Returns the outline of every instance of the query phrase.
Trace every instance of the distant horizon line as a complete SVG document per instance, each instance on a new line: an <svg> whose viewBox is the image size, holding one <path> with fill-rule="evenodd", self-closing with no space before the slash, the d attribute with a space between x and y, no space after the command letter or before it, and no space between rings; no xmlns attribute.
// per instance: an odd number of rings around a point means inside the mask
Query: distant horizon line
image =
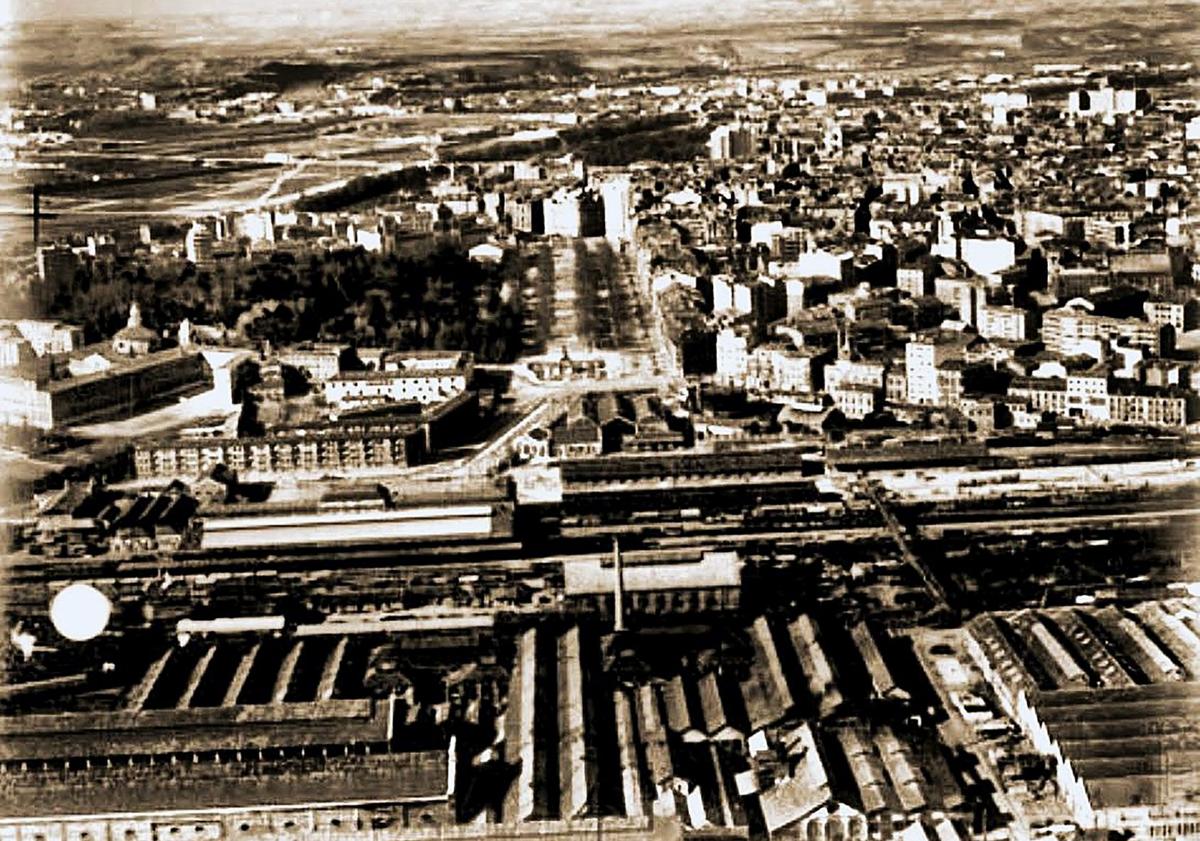
<svg viewBox="0 0 1200 841"><path fill-rule="evenodd" d="M4 0L0 0L0 30L33 26L64 27L82 24L120 24L156 28L156 22L194 20L216 25L222 30L235 33L243 25L261 26L332 27L338 31L355 30L377 34L400 28L422 30L455 27L476 22L493 34L511 17L517 29L559 26L609 28L646 27L681 30L729 26L753 21L786 24L845 22L918 23L922 20L1020 21L1022 14L1037 8L1087 8L1101 15L1129 8L1179 9L1200 6L1200 0L1176 0L1160 3L1149 0L1113 0L1099 8L1087 0L993 0L967 8L938 0L816 0L795 3L778 0L721 3L714 0L688 0L660 5L650 0L559 2L530 3L523 0L502 0L494 4L469 1L455 5L454 13L430 0L403 0L388 9L352 1L333 10L314 0L301 0L282 7L269 0L257 9L237 10L181 8L173 3L159 7L166 0L140 0L153 8L103 9L104 4L85 0L17 0L4 16ZM702 10L708 14L685 20L671 20L673 12ZM604 13L581 19L591 5ZM413 12L415 17L399 22L393 15ZM440 11L433 22L422 12Z"/></svg>

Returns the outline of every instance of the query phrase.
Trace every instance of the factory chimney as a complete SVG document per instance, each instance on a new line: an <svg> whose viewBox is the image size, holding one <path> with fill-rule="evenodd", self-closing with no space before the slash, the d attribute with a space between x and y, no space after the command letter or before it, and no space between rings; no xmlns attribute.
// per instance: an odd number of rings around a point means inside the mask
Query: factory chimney
<svg viewBox="0 0 1200 841"><path fill-rule="evenodd" d="M33 223L33 242L35 253L40 246L40 223L41 219L40 204L40 188L35 184L32 191L33 201L33 207L32 211Z"/></svg>
<svg viewBox="0 0 1200 841"><path fill-rule="evenodd" d="M614 595L614 632L619 633L625 631L624 612L624 578L623 565L618 538L613 536L613 562L615 574Z"/></svg>

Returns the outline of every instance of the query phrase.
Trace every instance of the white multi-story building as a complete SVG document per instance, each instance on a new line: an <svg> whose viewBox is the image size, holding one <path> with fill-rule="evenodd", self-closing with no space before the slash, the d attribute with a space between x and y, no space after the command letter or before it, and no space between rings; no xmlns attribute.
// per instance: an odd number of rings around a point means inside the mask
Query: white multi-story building
<svg viewBox="0 0 1200 841"><path fill-rule="evenodd" d="M1113 422L1174 428L1184 426L1192 420L1189 401L1186 395L1177 391L1165 390L1161 392L1146 392L1136 391L1111 393L1108 397L1110 418Z"/></svg>
<svg viewBox="0 0 1200 841"><path fill-rule="evenodd" d="M580 207L578 195L573 191L559 189L542 201L544 233L549 236L556 235L567 237L578 237L580 233Z"/></svg>
<svg viewBox="0 0 1200 841"><path fill-rule="evenodd" d="M1089 372L1077 374L1068 374L1066 381L1066 391L1067 411L1069 415L1082 418L1090 422L1102 423L1110 420L1108 378L1107 372L1099 373Z"/></svg>
<svg viewBox="0 0 1200 841"><path fill-rule="evenodd" d="M977 326L980 334L987 338L1011 341L1024 341L1030 338L1031 330L1031 312L1017 307L989 305L985 305L980 308Z"/></svg>
<svg viewBox="0 0 1200 841"><path fill-rule="evenodd" d="M1197 306L1193 300L1186 303L1173 301L1149 301L1144 301L1143 308L1147 321L1153 325L1171 325L1178 333L1192 328Z"/></svg>
<svg viewBox="0 0 1200 841"><path fill-rule="evenodd" d="M718 126L710 133L708 145L710 159L715 161L734 160L745 158L753 154L756 150L758 138L757 130L752 126L743 126L734 124Z"/></svg>
<svg viewBox="0 0 1200 841"><path fill-rule="evenodd" d="M824 370L825 388L831 392L841 387L861 385L881 389L885 386L886 365L882 362L842 358L829 363Z"/></svg>
<svg viewBox="0 0 1200 841"><path fill-rule="evenodd" d="M897 288L913 297L922 297L928 294L930 290L929 274L925 268L919 267L902 267L897 269Z"/></svg>
<svg viewBox="0 0 1200 841"><path fill-rule="evenodd" d="M1067 109L1069 114L1079 116L1093 116L1110 117L1114 115L1134 113L1138 110L1138 98L1136 89L1124 89L1118 90L1106 86L1095 89L1091 89L1071 91L1068 96Z"/></svg>
<svg viewBox="0 0 1200 841"><path fill-rule="evenodd" d="M925 341L911 341L906 344L905 355L907 384L906 393L907 402L914 404L935 405L941 403L937 364L940 360L936 343Z"/></svg>
<svg viewBox="0 0 1200 841"><path fill-rule="evenodd" d="M235 230L250 239L252 244L273 243L275 239L274 222L271 212L249 212L243 214L235 220Z"/></svg>
<svg viewBox="0 0 1200 841"><path fill-rule="evenodd" d="M52 399L50 394L39 388L35 380L19 377L8 377L0 376L0 426L19 427L30 427L47 430L53 427Z"/></svg>
<svg viewBox="0 0 1200 841"><path fill-rule="evenodd" d="M862 384L845 384L835 389L829 391L836 407L849 419L860 420L872 414L880 408L883 394L881 389Z"/></svg>
<svg viewBox="0 0 1200 841"><path fill-rule="evenodd" d="M753 298L751 286L745 283L739 282L734 284L733 289L733 309L741 314L750 314L753 310Z"/></svg>
<svg viewBox="0 0 1200 841"><path fill-rule="evenodd" d="M740 385L744 383L747 370L748 351L746 338L727 328L718 333L716 339L716 378L718 382L727 385Z"/></svg>
<svg viewBox="0 0 1200 841"><path fill-rule="evenodd" d="M920 202L923 194L923 177L918 173L884 175L882 182L882 188L885 196L890 196L901 202L914 206Z"/></svg>
<svg viewBox="0 0 1200 841"><path fill-rule="evenodd" d="M193 223L185 236L185 253L186 259L198 268L210 268L213 263L213 255L214 237L207 224L198 221Z"/></svg>
<svg viewBox="0 0 1200 841"><path fill-rule="evenodd" d="M381 370L342 372L323 383L325 401L332 406L343 408L372 403L403 402L415 401L424 404L441 402L457 395L467 388L473 376L473 363L469 353L432 353L428 354L402 354L385 361Z"/></svg>
<svg viewBox="0 0 1200 841"><path fill-rule="evenodd" d="M782 344L773 343L758 346L749 354L745 382L746 389L750 392L766 395L787 395L812 394L816 389L816 384L819 378L819 361L813 353Z"/></svg>
<svg viewBox="0 0 1200 841"><path fill-rule="evenodd" d="M1083 424L1100 425L1112 423L1174 428L1184 426L1192 420L1194 401L1183 391L1173 388L1147 388L1128 383L1112 383L1099 372L1065 377L1033 378L1015 378L1009 387L1009 396L1026 401L1036 412L1049 412L1076 419Z"/></svg>
<svg viewBox="0 0 1200 841"><path fill-rule="evenodd" d="M783 221L778 220L754 222L750 227L750 244L755 245L762 245L772 248L777 238L783 235L784 229Z"/></svg>
<svg viewBox="0 0 1200 841"><path fill-rule="evenodd" d="M796 279L819 278L846 279L852 270L853 256L850 252L836 253L819 249L800 253L795 260L770 265L771 275Z"/></svg>
<svg viewBox="0 0 1200 841"><path fill-rule="evenodd" d="M805 309L805 285L803 281L796 279L786 279L784 284L786 303L786 313L789 318L799 315Z"/></svg>
<svg viewBox="0 0 1200 841"><path fill-rule="evenodd" d="M0 325L8 325L11 329L7 332L14 340L18 336L27 342L37 356L66 354L74 351L83 345L83 336L81 328L49 320L27 319L0 320Z"/></svg>
<svg viewBox="0 0 1200 841"><path fill-rule="evenodd" d="M1063 236L1066 221L1063 214L1059 213L1034 209L1022 209L1015 213L1014 218L1016 225L1017 233L1028 242L1034 242L1041 237L1050 236Z"/></svg>
<svg viewBox="0 0 1200 841"><path fill-rule="evenodd" d="M934 280L934 294L940 300L956 309L959 320L965 324L977 325L980 311L986 304L986 285L980 278L939 277Z"/></svg>
<svg viewBox="0 0 1200 841"><path fill-rule="evenodd" d="M315 343L310 345L302 345L279 352L276 356L277 361L282 364L302 370L312 382L324 382L333 378L339 373L339 361L345 346L334 343Z"/></svg>
<svg viewBox="0 0 1200 841"><path fill-rule="evenodd" d="M1117 318L1097 315L1090 311L1086 302L1073 302L1061 308L1047 312L1043 317L1041 335L1047 350L1059 356L1088 355L1098 358L1103 354L1103 348L1112 341L1119 340L1130 346L1147 348L1153 355L1162 355L1164 325L1150 323L1147 319Z"/></svg>
<svg viewBox="0 0 1200 841"><path fill-rule="evenodd" d="M633 239L636 226L636 220L632 210L630 177L626 175L607 176L600 184L599 192L603 202L605 235L610 242L617 243L628 242Z"/></svg>
<svg viewBox="0 0 1200 841"><path fill-rule="evenodd" d="M994 275L1015 265L1016 259L1015 244L1011 239L996 237L964 237L959 238L959 255L961 260L974 271L981 275Z"/></svg>
<svg viewBox="0 0 1200 841"><path fill-rule="evenodd" d="M713 275L711 279L713 290L713 313L720 313L733 309L734 303L734 297L733 293L734 283L732 277L725 275Z"/></svg>
<svg viewBox="0 0 1200 841"><path fill-rule="evenodd" d="M355 225L347 232L352 234L351 242L368 252L379 253L383 251L383 236L381 230L377 227L362 227Z"/></svg>

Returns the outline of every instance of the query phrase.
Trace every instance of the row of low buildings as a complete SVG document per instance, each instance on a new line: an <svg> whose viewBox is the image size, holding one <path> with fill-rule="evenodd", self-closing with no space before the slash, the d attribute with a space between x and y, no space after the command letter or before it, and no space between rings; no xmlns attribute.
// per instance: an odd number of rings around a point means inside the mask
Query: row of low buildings
<svg viewBox="0 0 1200 841"><path fill-rule="evenodd" d="M357 348L352 353L348 345L328 342L317 342L279 349L273 354L273 361L299 370L321 392L326 404L336 409L347 410L373 405L415 402L423 404L439 403L465 392L474 380L474 361L471 353L456 351L392 351L380 348ZM355 360L351 366L344 365L348 354Z"/></svg>
<svg viewBox="0 0 1200 841"><path fill-rule="evenodd" d="M172 483L165 491L136 495L128 495L80 484L69 484L42 501L32 536L32 545L43 554L75 556L108 552L118 555L162 552L170 553L195 540L199 533L198 502L182 484Z"/></svg>
<svg viewBox="0 0 1200 841"><path fill-rule="evenodd" d="M439 403L463 393L473 381L473 360L471 354L463 352L441 352L411 353L397 352L380 356L378 362L363 370L338 372L322 381L323 395L327 404L336 408L352 408L365 405L414 401L424 404Z"/></svg>
<svg viewBox="0 0 1200 841"><path fill-rule="evenodd" d="M614 452L646 452L679 449L689 445L691 435L685 423L666 414L658 397L647 393L627 393L604 392L571 401L566 413L546 430L535 430L518 442L519 451L525 459L566 458L586 458Z"/></svg>

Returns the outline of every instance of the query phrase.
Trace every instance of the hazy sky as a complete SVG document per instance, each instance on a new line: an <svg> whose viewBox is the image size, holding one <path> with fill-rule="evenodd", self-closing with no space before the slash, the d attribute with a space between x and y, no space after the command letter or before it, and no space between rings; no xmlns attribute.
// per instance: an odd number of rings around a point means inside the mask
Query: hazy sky
<svg viewBox="0 0 1200 841"><path fill-rule="evenodd" d="M1036 22L1052 8L1057 15L1084 11L1120 14L1116 10L1141 12L1153 8L1159 0L970 0L715 0L0 0L0 21L39 21L102 18L149 24L171 33L198 37L207 34L258 39L284 29L332 34L409 32L452 29L459 34L499 35L570 26L589 30L703 27L753 22L813 21L883 19L898 21L955 17L1009 17ZM205 19L199 24L188 21L188 17ZM1188 6L1200 0L1183 0Z"/></svg>
<svg viewBox="0 0 1200 841"><path fill-rule="evenodd" d="M490 19L549 17L583 11L605 16L614 11L639 17L656 12L673 16L720 10L746 12L757 6L774 5L770 0L735 0L724 2L709 0L575 0L492 0L486 3L456 0L302 0L171 0L0 0L0 9L9 4L18 20L61 18L100 17L151 20L165 16L194 15L235 16L247 14L263 17L356 18L365 23L375 16L384 18L433 15L439 18L471 18L481 14ZM799 0L789 5L798 7L840 4Z"/></svg>
<svg viewBox="0 0 1200 841"><path fill-rule="evenodd" d="M237 20L268 26L273 18L296 23L366 26L402 22L476 25L502 21L545 24L563 20L616 24L642 23L677 24L736 20L751 17L826 17L883 15L900 18L915 10L958 15L1010 13L1017 7L1047 0L975 0L970 4L954 0L0 0L0 19L7 6L9 19L38 20L96 17L155 22L183 15L205 15L237 25Z"/></svg>

